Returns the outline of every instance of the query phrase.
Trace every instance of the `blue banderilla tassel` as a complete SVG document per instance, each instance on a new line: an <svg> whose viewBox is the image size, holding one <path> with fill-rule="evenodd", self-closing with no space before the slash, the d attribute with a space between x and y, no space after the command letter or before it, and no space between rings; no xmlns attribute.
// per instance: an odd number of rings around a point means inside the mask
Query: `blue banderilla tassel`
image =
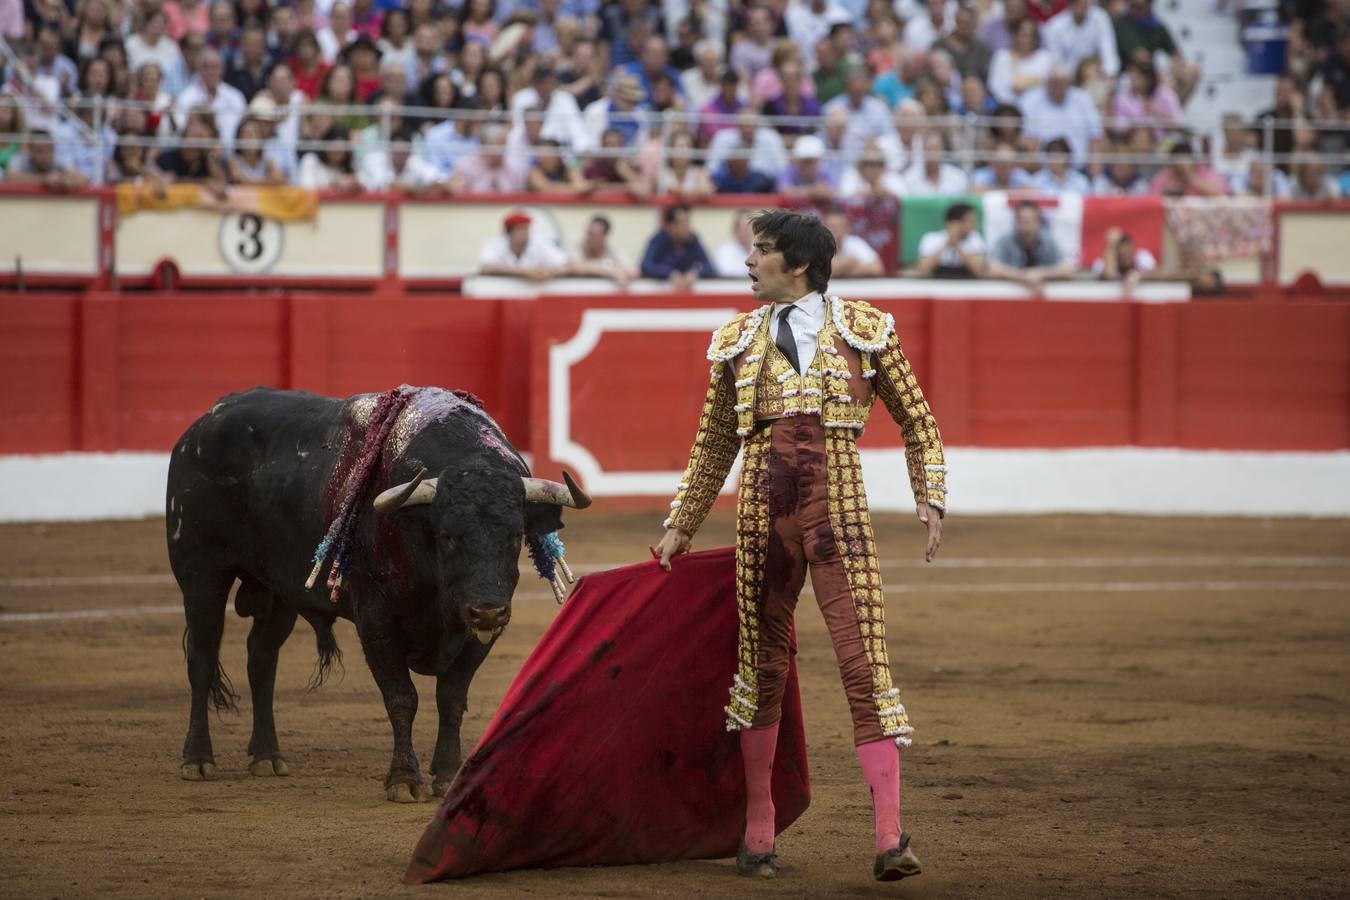
<svg viewBox="0 0 1350 900"><path fill-rule="evenodd" d="M564 557L564 546L557 533L553 532L542 536L531 536L526 540L530 556L540 577L551 584L556 600L561 604L567 595L567 586L576 580Z"/></svg>
<svg viewBox="0 0 1350 900"><path fill-rule="evenodd" d="M530 535L527 540L527 547L532 562L540 578L546 581L553 581L556 576L555 557L547 538L551 536L540 536Z"/></svg>

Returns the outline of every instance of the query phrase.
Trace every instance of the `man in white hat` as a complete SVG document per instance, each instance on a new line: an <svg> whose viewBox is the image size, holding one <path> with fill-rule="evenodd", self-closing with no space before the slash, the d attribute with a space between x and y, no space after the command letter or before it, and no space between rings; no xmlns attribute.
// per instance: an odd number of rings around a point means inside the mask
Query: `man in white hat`
<svg viewBox="0 0 1350 900"><path fill-rule="evenodd" d="M817 202L826 202L834 196L838 188L837 181L830 175L830 170L822 164L827 150L824 140L816 135L807 134L797 137L791 152L793 163L779 175L778 187L780 192L789 196L805 198Z"/></svg>

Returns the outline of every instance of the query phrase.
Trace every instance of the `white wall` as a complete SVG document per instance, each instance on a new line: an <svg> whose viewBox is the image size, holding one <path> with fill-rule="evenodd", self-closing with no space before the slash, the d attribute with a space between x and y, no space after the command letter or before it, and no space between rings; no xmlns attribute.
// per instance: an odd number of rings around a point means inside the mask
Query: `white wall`
<svg viewBox="0 0 1350 900"><path fill-rule="evenodd" d="M950 513L995 513L1098 512L1163 515L1350 516L1350 452L1306 453L1267 453L1128 448L1053 450L1015 450L949 447ZM0 521L85 520L162 516L168 455L151 453L73 454L0 457ZM864 467L871 506L877 510L905 510L913 508L901 451L864 451Z"/></svg>

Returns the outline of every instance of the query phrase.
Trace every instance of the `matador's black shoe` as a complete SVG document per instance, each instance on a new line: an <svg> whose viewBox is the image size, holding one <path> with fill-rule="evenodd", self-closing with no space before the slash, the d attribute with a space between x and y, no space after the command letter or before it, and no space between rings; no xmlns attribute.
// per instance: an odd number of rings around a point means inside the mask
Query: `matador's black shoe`
<svg viewBox="0 0 1350 900"><path fill-rule="evenodd" d="M736 871L742 876L766 878L775 878L778 871L776 854L771 851L765 854L754 854L749 852L743 840L737 853L736 864Z"/></svg>
<svg viewBox="0 0 1350 900"><path fill-rule="evenodd" d="M898 846L876 856L874 867L874 878L878 881L894 881L920 874L921 866L917 857L910 848L910 836L903 831Z"/></svg>

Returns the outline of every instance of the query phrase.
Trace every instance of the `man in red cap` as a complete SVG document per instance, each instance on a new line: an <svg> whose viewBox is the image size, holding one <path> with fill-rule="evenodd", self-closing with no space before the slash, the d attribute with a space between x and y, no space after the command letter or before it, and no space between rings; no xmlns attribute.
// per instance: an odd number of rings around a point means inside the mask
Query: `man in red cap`
<svg viewBox="0 0 1350 900"><path fill-rule="evenodd" d="M567 272L568 262L565 252L552 241L532 234L532 217L522 210L513 210L503 219L503 233L489 239L480 252L480 274L519 277L540 283Z"/></svg>

